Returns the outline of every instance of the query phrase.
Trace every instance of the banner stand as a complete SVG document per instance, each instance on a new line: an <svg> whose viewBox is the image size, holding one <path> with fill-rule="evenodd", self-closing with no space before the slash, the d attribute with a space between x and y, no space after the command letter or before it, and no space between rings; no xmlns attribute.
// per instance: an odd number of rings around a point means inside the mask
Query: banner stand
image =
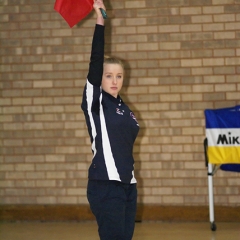
<svg viewBox="0 0 240 240"><path fill-rule="evenodd" d="M206 166L208 170L208 183L209 205L209 218L211 226L210 227L212 231L216 231L217 227L215 223L214 214L214 202L213 181L213 177L219 168L220 169L225 171L240 172L240 106L235 107L212 110L206 110L204 111L206 123L206 137L204 140L204 146L205 160Z"/></svg>

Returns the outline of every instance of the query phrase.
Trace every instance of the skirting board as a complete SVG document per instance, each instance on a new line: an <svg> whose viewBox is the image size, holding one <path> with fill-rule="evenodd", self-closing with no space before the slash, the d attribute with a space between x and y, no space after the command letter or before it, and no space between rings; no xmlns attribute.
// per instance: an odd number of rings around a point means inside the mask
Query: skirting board
<svg viewBox="0 0 240 240"><path fill-rule="evenodd" d="M95 219L88 205L0 205L0 221L86 221L90 221ZM208 206L172 206L150 205L145 205L139 204L137 210L136 221L199 221L204 222L209 221L209 210ZM240 222L240 206L233 207L223 206L214 206L215 220L217 222Z"/></svg>

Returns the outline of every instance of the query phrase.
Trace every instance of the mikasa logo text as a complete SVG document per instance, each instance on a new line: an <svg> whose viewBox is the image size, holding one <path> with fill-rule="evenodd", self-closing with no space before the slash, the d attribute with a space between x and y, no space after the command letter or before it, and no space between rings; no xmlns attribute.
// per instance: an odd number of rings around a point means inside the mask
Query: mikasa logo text
<svg viewBox="0 0 240 240"><path fill-rule="evenodd" d="M228 134L219 134L217 142L218 146L220 144L224 145L235 144L233 145L238 144L238 145L240 144L239 140L239 136L233 136L231 132L228 132Z"/></svg>
<svg viewBox="0 0 240 240"><path fill-rule="evenodd" d="M226 147L231 147L236 146L240 147L240 129L238 128L225 128L221 129L214 128L210 129L206 129L206 135L208 139L208 144L209 146Z"/></svg>

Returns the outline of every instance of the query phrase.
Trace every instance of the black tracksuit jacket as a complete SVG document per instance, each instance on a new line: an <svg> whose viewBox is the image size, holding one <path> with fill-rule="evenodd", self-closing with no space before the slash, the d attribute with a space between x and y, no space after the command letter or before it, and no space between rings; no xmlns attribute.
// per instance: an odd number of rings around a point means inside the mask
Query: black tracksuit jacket
<svg viewBox="0 0 240 240"><path fill-rule="evenodd" d="M101 84L103 72L104 48L104 31L105 27L96 24L92 43L92 48L89 71L87 78L87 82L84 89L82 103L81 107L84 113L92 146L93 157L92 162L89 168L89 179L94 180L114 180L126 183L136 183L134 173L133 145L139 131L139 125L133 113L119 96L116 98L106 92L101 88Z"/></svg>

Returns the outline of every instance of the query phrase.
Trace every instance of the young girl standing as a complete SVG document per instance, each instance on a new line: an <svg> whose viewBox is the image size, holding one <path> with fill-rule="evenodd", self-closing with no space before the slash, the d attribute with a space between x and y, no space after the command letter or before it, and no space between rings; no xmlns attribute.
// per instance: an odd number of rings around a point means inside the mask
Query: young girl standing
<svg viewBox="0 0 240 240"><path fill-rule="evenodd" d="M97 17L92 43L92 49L89 70L86 83L83 94L82 105L91 142L91 146L93 154L92 162L89 168L89 177L87 191L87 195L91 210L95 216L98 224L98 231L101 240L131 240L133 235L134 230L137 200L137 194L136 181L134 173L133 145L139 130L139 125L133 113L122 100L119 94L123 84L124 74L124 68L122 62L118 59L109 57L104 59L104 19L99 8L106 10L102 0L94 0L94 7Z"/></svg>

